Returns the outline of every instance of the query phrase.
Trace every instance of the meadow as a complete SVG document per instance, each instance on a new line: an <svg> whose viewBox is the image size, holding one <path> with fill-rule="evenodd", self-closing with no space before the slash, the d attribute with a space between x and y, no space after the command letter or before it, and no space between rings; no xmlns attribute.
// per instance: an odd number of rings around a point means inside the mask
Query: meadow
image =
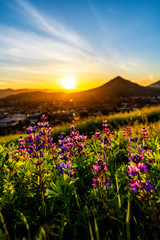
<svg viewBox="0 0 160 240"><path fill-rule="evenodd" d="M0 153L0 239L97 239L125 239L129 240L146 239L159 239L160 229L160 145L159 122L151 122L159 120L160 107L140 111L110 116L105 120L103 116L96 119L89 119L73 126L63 126L53 129L49 125L46 114L42 116L42 121L36 124L32 123L26 130L26 134L17 139L17 135L6 138L1 138Z"/></svg>

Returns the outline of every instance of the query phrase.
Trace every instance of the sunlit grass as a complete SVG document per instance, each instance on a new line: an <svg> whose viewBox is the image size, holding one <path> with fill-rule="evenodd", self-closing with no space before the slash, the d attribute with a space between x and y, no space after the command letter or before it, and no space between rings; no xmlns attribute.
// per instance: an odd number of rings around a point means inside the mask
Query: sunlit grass
<svg viewBox="0 0 160 240"><path fill-rule="evenodd" d="M73 123L73 125L76 125L80 132L81 133L87 134L89 136L91 132L95 131L97 128L101 128L102 122L103 120L107 119L109 124L114 128L118 128L121 126L129 124L132 125L137 121L139 123L143 123L143 125L146 121L151 122L157 122L158 126L160 123L158 122L160 119L160 106L155 106L157 107L152 107L148 108L148 107L144 108L141 110L132 111L124 113L117 113L112 115L106 116L104 115L96 117L90 117ZM61 132L64 132L69 135L69 128L71 124L67 123L65 124L54 126L50 126L53 127L53 134L55 138L56 141L58 136ZM16 142L21 134L13 134L15 135L1 136L0 139L0 144L11 142L11 141Z"/></svg>

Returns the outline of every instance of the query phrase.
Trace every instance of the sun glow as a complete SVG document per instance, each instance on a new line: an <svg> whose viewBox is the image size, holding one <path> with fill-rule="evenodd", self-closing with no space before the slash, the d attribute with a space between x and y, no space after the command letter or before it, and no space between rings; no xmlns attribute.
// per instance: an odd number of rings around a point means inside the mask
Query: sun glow
<svg viewBox="0 0 160 240"><path fill-rule="evenodd" d="M63 87L63 88L68 89L74 89L76 84L76 82L74 78L72 77L69 77L61 79L61 83Z"/></svg>

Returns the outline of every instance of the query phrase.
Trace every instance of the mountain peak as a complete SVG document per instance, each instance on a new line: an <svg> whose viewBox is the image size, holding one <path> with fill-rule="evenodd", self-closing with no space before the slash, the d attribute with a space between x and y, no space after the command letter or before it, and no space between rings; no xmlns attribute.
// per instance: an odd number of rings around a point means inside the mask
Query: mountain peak
<svg viewBox="0 0 160 240"><path fill-rule="evenodd" d="M129 81L125 79L120 76L118 76L109 81L110 82L118 82L116 81L120 82L124 82L125 80L125 82Z"/></svg>

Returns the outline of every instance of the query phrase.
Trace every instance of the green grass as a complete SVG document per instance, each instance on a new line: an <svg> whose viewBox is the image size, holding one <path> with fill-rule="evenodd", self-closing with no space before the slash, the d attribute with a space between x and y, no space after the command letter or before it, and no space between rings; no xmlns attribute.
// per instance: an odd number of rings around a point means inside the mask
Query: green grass
<svg viewBox="0 0 160 240"><path fill-rule="evenodd" d="M110 126L111 124L112 128L118 128L121 126L127 125L128 124L133 125L136 121L139 123L151 122L155 122L160 120L160 106L155 106L157 107L152 107L148 108L148 107L144 108L141 110L131 111L128 113L117 113L112 115L106 116L104 115L96 117L91 117L72 123L76 126L78 130L79 128L80 133L83 133L89 136L91 132L94 132L97 128L101 128L102 122L102 121L107 119ZM62 132L66 132L64 133L69 134L69 129L71 124L67 123L67 124L60 125L53 127L53 135L56 142L57 140L57 136ZM26 136L24 135L26 134L22 134L18 134L5 136L1 136L0 139L0 144L2 144L10 142L17 142L20 135Z"/></svg>
<svg viewBox="0 0 160 240"><path fill-rule="evenodd" d="M16 142L20 134L7 136L2 138L3 143L7 143L5 147L0 145L0 239L38 239L53 239L57 240L62 239L91 239L95 240L104 239L134 240L141 239L158 239L160 221L159 217L160 207L160 134L159 128L160 120L149 124L147 120L153 111L149 113L150 109L147 111L148 117L142 114L140 119L134 118L135 113L123 114L119 114L107 117L108 122L110 127L114 128L114 134L109 135L102 131L100 137L93 136L87 140L83 137L72 131L72 137L67 138L61 142L63 146L50 143L48 133L48 129L43 129L46 133L46 141L44 141L44 148L39 148L39 142L45 138L38 132L40 138L38 142L34 139L32 143L21 143L25 145L18 154L17 145L10 145L9 142ZM80 133L93 131L97 128L102 129L102 121L106 118L103 116L93 119L87 119L76 124ZM147 165L149 169L145 172L141 170L137 175L127 174L126 171L131 165L138 166L136 162L128 162L128 157L137 154L144 155L140 162ZM133 193L129 186L130 180L137 180L138 177L141 182L137 193ZM55 138L61 132L69 133L69 124L63 126L54 128L54 134ZM149 180L155 186L155 190L150 192L144 190L142 184ZM124 129L126 123L133 124L131 131L124 137ZM144 125L150 139L142 138L141 131ZM61 175L62 160L66 164L69 160L72 165L63 167L63 174ZM133 143L129 139L137 135L138 141ZM93 178L98 181L97 187L93 186ZM110 187L105 185L104 179L111 183ZM100 172L94 169L97 164L100 166ZM28 152L32 144L34 151ZM68 157L64 160L62 152ZM147 146L150 151L145 151ZM71 173L71 167L75 172ZM159 120L153 118L152 121ZM68 150L71 152L68 156Z"/></svg>

